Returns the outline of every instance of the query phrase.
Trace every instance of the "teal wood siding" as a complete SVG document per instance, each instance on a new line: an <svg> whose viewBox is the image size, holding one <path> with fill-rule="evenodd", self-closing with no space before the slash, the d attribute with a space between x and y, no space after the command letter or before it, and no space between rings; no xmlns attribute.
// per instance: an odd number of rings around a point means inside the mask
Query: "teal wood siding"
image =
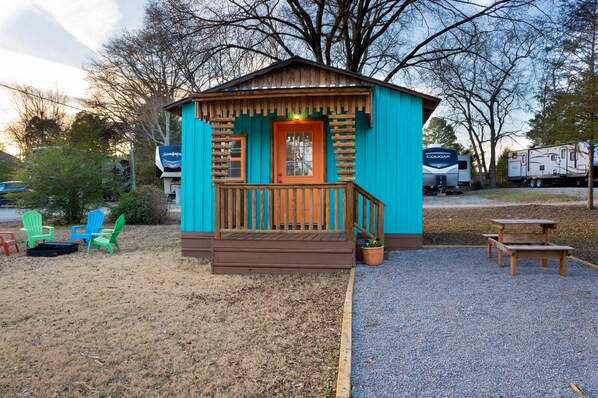
<svg viewBox="0 0 598 398"><path fill-rule="evenodd" d="M361 111L356 114L356 182L388 205L385 210L385 233L417 234L422 232L422 103L420 98L382 87L374 87L373 129L369 128L367 116ZM195 118L194 105L190 103L183 106L183 152L181 229L185 232L214 232L214 188L211 182L211 129L209 124ZM242 115L236 119L233 133L238 134L247 134L247 183L271 183L271 123L278 118L273 115ZM330 130L326 131L326 180L333 183L338 180Z"/></svg>
<svg viewBox="0 0 598 398"><path fill-rule="evenodd" d="M422 102L420 98L376 85L373 92L373 129L368 129L366 116L362 113L358 113L356 123L357 128L356 141L356 182L386 204L385 213L385 233L408 234L422 234Z"/></svg>
<svg viewBox="0 0 598 398"><path fill-rule="evenodd" d="M214 206L215 192L211 180L211 128L209 124L195 117L195 107L193 103L183 105L182 116L182 168L181 231L186 232L214 232Z"/></svg>

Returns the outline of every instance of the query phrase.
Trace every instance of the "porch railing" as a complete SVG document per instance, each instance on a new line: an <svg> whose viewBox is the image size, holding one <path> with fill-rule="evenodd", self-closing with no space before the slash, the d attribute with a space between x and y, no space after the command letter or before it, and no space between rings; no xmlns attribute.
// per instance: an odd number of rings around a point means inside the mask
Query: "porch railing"
<svg viewBox="0 0 598 398"><path fill-rule="evenodd" d="M353 183L289 184L264 184L218 183L216 187L215 239L220 238L223 233L269 233L276 232L292 234L308 234L312 233L339 234L345 233L348 239L354 239L355 228L370 238L383 236L384 204L360 187Z"/></svg>
<svg viewBox="0 0 598 398"><path fill-rule="evenodd" d="M356 229L371 239L377 238L383 241L384 239L384 212L385 204L367 191L358 185L353 183L353 187L354 193L353 197L354 201L354 209L353 213L354 219L354 228Z"/></svg>

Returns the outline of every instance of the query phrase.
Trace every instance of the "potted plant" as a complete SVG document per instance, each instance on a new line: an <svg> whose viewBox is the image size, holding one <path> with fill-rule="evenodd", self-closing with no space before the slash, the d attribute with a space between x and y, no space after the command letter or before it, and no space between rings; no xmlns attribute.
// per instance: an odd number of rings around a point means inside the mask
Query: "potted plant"
<svg viewBox="0 0 598 398"><path fill-rule="evenodd" d="M362 253L365 264L372 266L376 266L380 265L383 261L384 257L384 249L383 242L377 238L375 239L367 239L362 247Z"/></svg>

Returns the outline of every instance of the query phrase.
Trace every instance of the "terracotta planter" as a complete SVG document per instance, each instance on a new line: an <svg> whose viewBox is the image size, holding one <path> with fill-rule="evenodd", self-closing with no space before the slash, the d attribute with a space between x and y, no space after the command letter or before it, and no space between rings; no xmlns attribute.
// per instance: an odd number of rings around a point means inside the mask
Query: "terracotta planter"
<svg viewBox="0 0 598 398"><path fill-rule="evenodd" d="M383 263L384 257L384 246L374 247L369 248L365 247L362 247L362 253L365 264L372 266L377 266Z"/></svg>

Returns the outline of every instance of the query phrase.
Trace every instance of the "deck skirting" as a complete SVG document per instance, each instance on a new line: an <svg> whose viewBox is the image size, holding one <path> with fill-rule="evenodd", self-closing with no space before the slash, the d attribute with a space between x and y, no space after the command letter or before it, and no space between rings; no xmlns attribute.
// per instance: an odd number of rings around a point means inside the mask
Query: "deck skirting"
<svg viewBox="0 0 598 398"><path fill-rule="evenodd" d="M183 257L204 258L211 260L212 256L211 249L212 245L213 233L199 232L181 232L181 254Z"/></svg>
<svg viewBox="0 0 598 398"><path fill-rule="evenodd" d="M213 233L183 232L181 236L182 257L206 258L212 261L212 272L216 274L282 273L332 272L341 269L349 269L355 265L359 243L353 240L337 240L326 238L328 240L305 240L303 236L297 236L290 234L282 239L271 240L265 239L213 239ZM422 234L386 234L384 243L388 250L405 250L422 248Z"/></svg>

